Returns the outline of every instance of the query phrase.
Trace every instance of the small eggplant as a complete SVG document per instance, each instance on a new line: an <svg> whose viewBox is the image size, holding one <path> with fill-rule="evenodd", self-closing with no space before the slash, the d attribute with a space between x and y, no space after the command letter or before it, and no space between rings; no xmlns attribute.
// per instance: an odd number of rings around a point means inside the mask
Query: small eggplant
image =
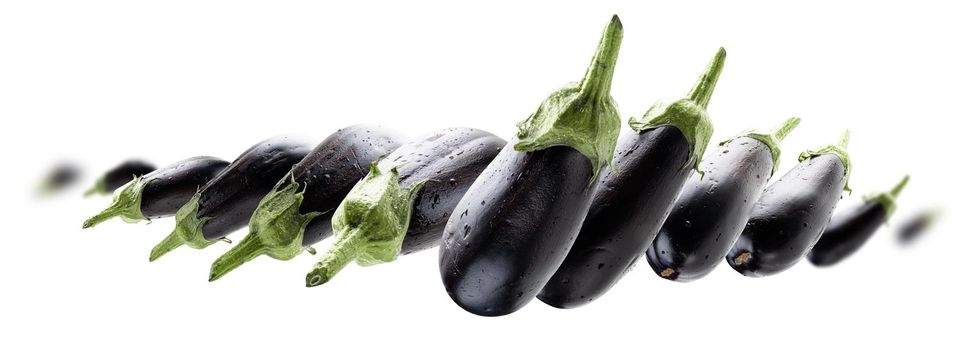
<svg viewBox="0 0 977 350"><path fill-rule="evenodd" d="M837 144L802 153L799 158L800 163L777 181L765 189L753 209L746 227L726 257L728 264L743 275L753 277L769 276L786 270L802 260L824 231L839 200L850 176L850 160L846 150L849 136L847 130Z"/></svg>
<svg viewBox="0 0 977 350"><path fill-rule="evenodd" d="M98 194L103 195L112 194L115 190L132 181L134 177L138 177L149 173L155 170L156 166L143 160L131 159L120 164L106 172L103 176L96 180L95 185L85 192L84 196L87 197Z"/></svg>
<svg viewBox="0 0 977 350"><path fill-rule="evenodd" d="M928 231L940 215L940 211L937 209L928 209L913 216L907 221L902 224L898 229L897 238L900 244L907 245L911 244L917 240L919 236Z"/></svg>
<svg viewBox="0 0 977 350"><path fill-rule="evenodd" d="M834 265L850 256L865 244L872 235L883 225L896 209L896 199L908 182L910 176L905 176L892 190L866 197L863 202L852 209L840 213L834 216L820 239L807 255L808 260L816 266L823 267Z"/></svg>
<svg viewBox="0 0 977 350"><path fill-rule="evenodd" d="M776 169L780 155L779 142L790 133L801 120L791 117L777 130L769 134L750 132L721 143L719 148L703 160L703 175L694 175L686 184L676 203L646 253L649 264L660 277L670 280L687 282L703 277L715 268L722 260L745 226L751 209L758 199L767 181Z"/></svg>
<svg viewBox="0 0 977 350"><path fill-rule="evenodd" d="M383 127L372 125L354 125L337 131L323 141L284 176L270 193L260 201L250 220L248 235L235 246L212 264L209 281L214 281L239 266L263 254L279 260L290 260L312 245L331 235L330 219L333 212L357 181L367 175L371 164L402 145L402 136Z"/></svg>
<svg viewBox="0 0 977 350"><path fill-rule="evenodd" d="M439 259L442 281L449 296L466 311L483 316L498 316L515 312L533 299L557 270L571 248L593 198L595 180L612 157L620 129L620 120L616 104L610 96L610 86L622 37L622 24L615 15L606 28L600 44L582 81L556 91L542 103L537 111L519 125L517 136L510 146L506 146L478 178L453 212L445 228Z"/></svg>
<svg viewBox="0 0 977 350"><path fill-rule="evenodd" d="M352 189L331 218L336 237L331 248L306 276L306 285L311 288L329 282L344 266L354 261L363 266L393 261L397 256L431 248L439 243L448 217L473 182L505 145L504 140L481 130L466 128L451 128L441 130L399 148L372 167L370 173Z"/></svg>
<svg viewBox="0 0 977 350"><path fill-rule="evenodd" d="M186 203L176 213L176 229L154 248L150 255L150 262L180 246L186 245L196 249L203 249L236 230L245 226L262 197L274 188L276 182L286 174L291 168L311 151L313 145L302 138L293 136L277 136L253 145L204 186Z"/></svg>
<svg viewBox="0 0 977 350"><path fill-rule="evenodd" d="M695 170L712 135L713 127L706 109L723 66L726 52L721 48L686 98L670 101L659 101L648 110L640 121L632 117L629 124L634 131L622 136L610 171L606 172L599 182L594 199L578 236L565 260L536 298L557 308L570 308L585 304L604 294L622 277L651 243L689 176Z"/></svg>
<svg viewBox="0 0 977 350"><path fill-rule="evenodd" d="M58 193L75 184L81 176L81 170L76 164L64 162L56 165L44 178L37 190L37 194L41 196L46 196Z"/></svg>
<svg viewBox="0 0 977 350"><path fill-rule="evenodd" d="M229 163L221 159L210 157L193 157L156 170L132 180L122 190L117 193L109 207L84 222L83 228L89 228L114 217L119 217L124 221L132 223L140 221L172 216L195 194L197 190L219 174Z"/></svg>

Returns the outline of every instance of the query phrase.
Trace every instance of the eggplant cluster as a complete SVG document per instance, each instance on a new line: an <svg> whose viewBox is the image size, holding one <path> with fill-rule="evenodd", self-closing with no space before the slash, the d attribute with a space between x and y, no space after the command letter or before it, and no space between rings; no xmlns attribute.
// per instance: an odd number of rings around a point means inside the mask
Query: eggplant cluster
<svg viewBox="0 0 977 350"><path fill-rule="evenodd" d="M230 162L212 157L192 157L162 168L129 166L112 171L96 185L97 193L119 187L110 206L84 223L86 229L116 216L130 222L176 216L175 229L150 251L151 262L181 246L203 249L246 226L247 235L212 264L209 279L214 281L261 255L288 261L333 235L329 248L306 276L307 287L328 283L351 261L364 266L394 261L398 256L438 247L440 272L447 295L460 307L476 315L499 316L515 312L536 298L557 308L579 307L605 295L643 256L656 275L666 280L689 282L703 277L724 261L744 276L759 277L783 272L806 257L817 266L831 265L853 254L891 215L908 177L890 191L871 196L852 211L832 216L848 185L851 169L846 130L838 142L801 153L794 168L770 184L780 162L780 144L801 121L792 117L768 132L750 130L721 142L709 155L704 154L714 132L707 108L725 64L726 50L720 48L685 98L657 101L639 118L631 118L622 134L619 109L610 92L624 28L616 15L606 27L583 78L550 94L507 141L486 131L461 127L442 129L412 140L379 125L354 125L336 131L317 144L296 135L276 136L256 143Z"/></svg>

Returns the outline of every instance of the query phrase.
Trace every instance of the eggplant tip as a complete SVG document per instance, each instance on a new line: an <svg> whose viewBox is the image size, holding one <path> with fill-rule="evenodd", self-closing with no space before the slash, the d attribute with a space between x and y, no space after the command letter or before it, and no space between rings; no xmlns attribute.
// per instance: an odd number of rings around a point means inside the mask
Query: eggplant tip
<svg viewBox="0 0 977 350"><path fill-rule="evenodd" d="M738 255L734 258L733 263L738 266L744 265L752 260L752 254L749 252L743 252Z"/></svg>
<svg viewBox="0 0 977 350"><path fill-rule="evenodd" d="M327 279L324 278L318 274L310 274L306 279L306 287L315 287L323 284L327 282Z"/></svg>
<svg viewBox="0 0 977 350"><path fill-rule="evenodd" d="M666 268L659 273L660 277L668 279L674 279L678 276L675 270L671 268Z"/></svg>

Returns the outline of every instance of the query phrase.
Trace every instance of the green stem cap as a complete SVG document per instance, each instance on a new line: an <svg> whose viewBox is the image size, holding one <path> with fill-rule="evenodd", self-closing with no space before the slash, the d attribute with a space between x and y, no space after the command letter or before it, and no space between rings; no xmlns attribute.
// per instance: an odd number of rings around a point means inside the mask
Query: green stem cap
<svg viewBox="0 0 977 350"><path fill-rule="evenodd" d="M764 133L757 131L748 131L731 139L721 142L720 145L726 144L739 137L747 137L755 139L762 142L767 145L771 152L773 164L771 176L775 173L779 165L779 161L781 152L779 144L785 137L789 135L794 128L800 123L801 119L796 117L791 117L784 121L780 127L768 133Z"/></svg>
<svg viewBox="0 0 977 350"><path fill-rule="evenodd" d="M906 175L889 191L867 196L865 199L866 202L876 202L881 204L886 209L886 218L888 219L895 211L897 207L896 202L899 195L908 183L910 178L910 175Z"/></svg>
<svg viewBox="0 0 977 350"><path fill-rule="evenodd" d="M402 187L399 183L399 176L395 167L383 172L373 163L369 174L357 183L347 196L340 204L332 218L332 224L335 235L335 240L329 250L307 275L306 284L309 288L331 281L339 271L353 260L363 267L393 261L399 254L408 229L413 207L413 203L419 190L428 180L422 180Z"/></svg>
<svg viewBox="0 0 977 350"><path fill-rule="evenodd" d="M125 186L114 196L113 201L106 209L86 220L83 224L82 228L89 228L117 216L122 218L125 222L134 223L146 219L141 211L141 198L143 189L146 183L141 177L134 177L134 179Z"/></svg>
<svg viewBox="0 0 977 350"><path fill-rule="evenodd" d="M630 118L629 125L636 133L667 125L679 129L689 144L689 154L686 166L692 166L697 172L705 150L713 134L713 126L707 111L707 107L724 66L726 55L725 49L720 47L694 87L690 91L686 97L678 100L660 100L656 102L648 109L640 120L634 117Z"/></svg>
<svg viewBox="0 0 977 350"><path fill-rule="evenodd" d="M83 195L86 199L87 198L97 194L106 194L110 193L107 191L105 182L103 178L99 178L92 187L85 191Z"/></svg>
<svg viewBox="0 0 977 350"><path fill-rule="evenodd" d="M849 184L851 169L851 164L849 155L847 151L850 136L850 132L847 128L842 134L837 143L824 146L821 149L804 151L798 156L798 161L802 161L822 155L827 154L833 154L841 159L845 170L845 190L850 193L851 191Z"/></svg>
<svg viewBox="0 0 977 350"><path fill-rule="evenodd" d="M189 202L179 209L176 215L176 227L167 237L152 249L149 260L150 262L154 261L163 255L181 246L185 245L197 249L202 249L216 242L205 239L203 235L203 225L210 218L198 218L197 214L199 203L200 193L198 192L193 196Z"/></svg>
<svg viewBox="0 0 977 350"><path fill-rule="evenodd" d="M610 96L610 88L623 35L623 27L616 14L605 29L600 43L583 79L578 83L574 83L557 90L544 100L535 112L526 119L518 124L517 140L512 147L518 152L530 152L556 146L567 146L573 148L590 159L593 167L591 181L595 180L600 169L609 163L613 155L620 129L620 116L615 102Z"/></svg>

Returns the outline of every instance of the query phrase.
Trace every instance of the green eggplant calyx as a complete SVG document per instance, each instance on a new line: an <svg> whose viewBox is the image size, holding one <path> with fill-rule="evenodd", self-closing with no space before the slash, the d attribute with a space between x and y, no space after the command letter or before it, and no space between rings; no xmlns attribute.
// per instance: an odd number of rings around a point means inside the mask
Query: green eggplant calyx
<svg viewBox="0 0 977 350"><path fill-rule="evenodd" d="M910 178L909 175L905 175L896 186L893 187L890 191L878 193L867 196L863 199L867 202L875 202L880 204L886 209L886 219L888 219L895 211L897 207L896 200L901 192L907 184Z"/></svg>
<svg viewBox="0 0 977 350"><path fill-rule="evenodd" d="M190 201L178 210L176 214L176 226L172 232L162 241L154 247L150 255L150 262L154 261L163 255L181 246L185 245L197 249L203 249L219 240L210 241L203 237L203 226L209 218L198 218L197 214L199 203L200 193L198 192L192 197Z"/></svg>
<svg viewBox="0 0 977 350"><path fill-rule="evenodd" d="M271 192L260 201L249 222L249 233L244 239L212 264L210 276L210 281L214 281L247 262L261 255L267 255L279 260L289 260L301 254L306 249L302 244L305 230L308 223L323 213L315 212L304 214L300 213L300 208L304 198L304 191L299 190L300 185L290 173L280 181Z"/></svg>
<svg viewBox="0 0 977 350"><path fill-rule="evenodd" d="M393 261L399 254L408 229L414 202L419 190L428 180L424 180L402 187L399 182L399 175L395 167L382 171L373 163L369 174L358 182L340 204L332 218L332 225L335 239L329 250L307 275L306 284L310 288L328 282L344 267L355 260L360 266L366 266Z"/></svg>
<svg viewBox="0 0 977 350"><path fill-rule="evenodd" d="M800 123L801 119L796 117L790 117L778 128L770 133L765 133L754 130L747 131L731 139L721 142L720 145L726 144L739 137L746 137L755 139L765 144L770 150L773 162L773 166L771 172L771 177L778 169L781 150L778 144Z"/></svg>
<svg viewBox="0 0 977 350"><path fill-rule="evenodd" d="M573 148L590 159L593 168L591 181L595 180L600 169L609 163L612 158L620 130L620 115L615 101L610 96L610 88L618 54L623 36L623 28L616 14L605 29L604 34L585 76L581 82L568 85L556 91L543 101L536 111L526 119L518 124L517 140L512 147L518 152L530 152L556 146L565 146Z"/></svg>
<svg viewBox="0 0 977 350"><path fill-rule="evenodd" d="M847 148L850 136L850 131L846 129L837 143L828 145L816 150L808 150L801 153L798 158L798 161L803 161L822 155L829 154L833 154L840 158L845 172L845 191L851 193L851 190L849 186L849 181L851 173L851 165L849 153L847 152Z"/></svg>
<svg viewBox="0 0 977 350"><path fill-rule="evenodd" d="M101 195L110 193L106 188L106 186L104 178L99 178L92 187L84 192L83 197L87 198L97 194Z"/></svg>
<svg viewBox="0 0 977 350"><path fill-rule="evenodd" d="M707 112L707 107L716 84L724 66L726 52L724 48L720 48L697 83L685 98L672 101L658 101L649 108L640 120L634 117L630 118L629 125L636 133L666 125L672 126L680 130L689 144L689 154L686 166L691 166L700 173L699 164L711 138L714 130L711 120Z"/></svg>
<svg viewBox="0 0 977 350"><path fill-rule="evenodd" d="M89 228L115 217L119 217L127 223L133 223L148 219L141 213L141 202L143 189L146 184L142 177L133 177L135 178L114 195L113 201L106 209L86 220L83 225L83 228Z"/></svg>

